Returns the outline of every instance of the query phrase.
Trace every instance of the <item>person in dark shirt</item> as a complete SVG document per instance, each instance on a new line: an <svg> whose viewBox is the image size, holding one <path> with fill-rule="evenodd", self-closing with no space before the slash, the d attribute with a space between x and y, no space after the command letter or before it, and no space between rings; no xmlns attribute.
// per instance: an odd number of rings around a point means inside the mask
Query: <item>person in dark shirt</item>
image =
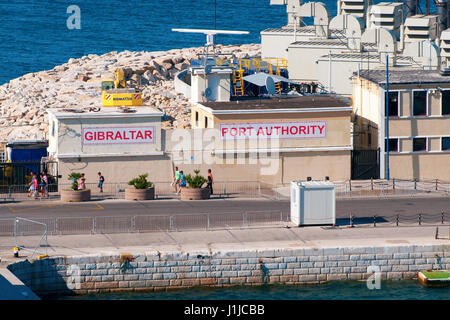
<svg viewBox="0 0 450 320"><path fill-rule="evenodd" d="M105 179L104 178L101 173L102 172L98 172L99 179L98 188L99 188L101 193L103 192L103 184Z"/></svg>
<svg viewBox="0 0 450 320"><path fill-rule="evenodd" d="M210 189L210 193L212 196L213 192L213 186L212 186L214 182L213 183L213 178L211 169L208 169L208 176L207 189L208 187Z"/></svg>

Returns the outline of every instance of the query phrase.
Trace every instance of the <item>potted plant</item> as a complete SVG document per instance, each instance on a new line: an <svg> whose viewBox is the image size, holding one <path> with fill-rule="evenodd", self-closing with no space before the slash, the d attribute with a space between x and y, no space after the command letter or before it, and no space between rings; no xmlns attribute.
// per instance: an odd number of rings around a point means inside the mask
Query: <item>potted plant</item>
<svg viewBox="0 0 450 320"><path fill-rule="evenodd" d="M155 189L153 183L147 180L148 174L147 174L142 174L128 182L128 185L133 186L133 188L125 188L125 200L155 200Z"/></svg>
<svg viewBox="0 0 450 320"><path fill-rule="evenodd" d="M210 198L210 190L207 188L203 188L203 186L207 181L207 179L199 174L200 170L194 170L195 175L193 176L190 174L186 175L185 177L188 187L181 188L181 200L201 200Z"/></svg>
<svg viewBox="0 0 450 320"><path fill-rule="evenodd" d="M85 189L79 190L78 180L82 177L81 173L76 172L72 172L70 175L69 173L68 180L72 180L71 189L69 189L61 190L61 201L74 202L88 201L90 200L90 196L91 194L90 189Z"/></svg>

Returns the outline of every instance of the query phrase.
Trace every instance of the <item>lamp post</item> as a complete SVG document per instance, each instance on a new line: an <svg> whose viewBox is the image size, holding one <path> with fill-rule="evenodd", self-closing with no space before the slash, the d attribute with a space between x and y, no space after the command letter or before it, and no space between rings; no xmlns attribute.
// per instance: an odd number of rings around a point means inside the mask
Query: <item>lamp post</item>
<svg viewBox="0 0 450 320"><path fill-rule="evenodd" d="M389 166L389 55L387 55L386 58L386 79L385 102L386 124L386 140L385 144L386 152L386 178L389 182L390 177Z"/></svg>

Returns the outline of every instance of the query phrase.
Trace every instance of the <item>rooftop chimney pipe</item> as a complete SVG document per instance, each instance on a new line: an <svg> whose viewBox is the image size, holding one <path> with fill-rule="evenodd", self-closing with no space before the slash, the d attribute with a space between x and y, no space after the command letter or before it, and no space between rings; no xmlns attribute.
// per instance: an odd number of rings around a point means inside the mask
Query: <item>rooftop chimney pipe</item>
<svg viewBox="0 0 450 320"><path fill-rule="evenodd" d="M404 1L406 8L406 17L409 17L417 14L418 0L406 0Z"/></svg>
<svg viewBox="0 0 450 320"><path fill-rule="evenodd" d="M442 31L446 30L448 27L448 4L446 0L437 0L436 3L437 10L438 16L438 24L439 28L438 31L438 35L440 35Z"/></svg>

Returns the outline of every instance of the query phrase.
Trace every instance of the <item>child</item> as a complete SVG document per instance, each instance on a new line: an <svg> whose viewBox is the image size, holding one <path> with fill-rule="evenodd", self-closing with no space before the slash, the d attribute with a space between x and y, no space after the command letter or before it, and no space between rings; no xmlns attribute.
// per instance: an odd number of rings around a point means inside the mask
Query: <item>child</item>
<svg viewBox="0 0 450 320"><path fill-rule="evenodd" d="M178 168L179 167L175 167L175 173L174 190L176 194L178 191L179 182L180 176L180 172Z"/></svg>
<svg viewBox="0 0 450 320"><path fill-rule="evenodd" d="M85 176L83 172L81 175L80 182L81 180L79 189L82 190L86 189L85 182L86 178L85 180Z"/></svg>
<svg viewBox="0 0 450 320"><path fill-rule="evenodd" d="M42 172L41 175L41 197L44 198L48 198L48 178L45 172Z"/></svg>
<svg viewBox="0 0 450 320"><path fill-rule="evenodd" d="M180 180L179 178L180 187L178 193L181 193L181 188L182 188L186 187L186 183L185 176L182 170L180 172Z"/></svg>
<svg viewBox="0 0 450 320"><path fill-rule="evenodd" d="M99 179L98 188L100 189L100 193L104 192L103 191L103 188L102 187L104 182L104 178L101 174L101 172L98 172Z"/></svg>

